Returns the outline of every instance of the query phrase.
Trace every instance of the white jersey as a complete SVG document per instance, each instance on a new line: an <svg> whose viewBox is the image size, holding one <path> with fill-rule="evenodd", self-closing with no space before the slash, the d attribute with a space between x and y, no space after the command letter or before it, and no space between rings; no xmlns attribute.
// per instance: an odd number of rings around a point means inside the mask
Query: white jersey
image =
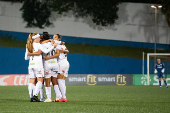
<svg viewBox="0 0 170 113"><path fill-rule="evenodd" d="M29 68L43 68L42 55L30 56L31 57L28 56L28 52L26 48L25 60L26 59L30 58L29 59ZM38 52L36 51L40 50L45 53L47 53L55 48L53 46L47 49L43 48L41 44L39 43L33 43L33 48L34 48L33 52Z"/></svg>
<svg viewBox="0 0 170 113"><path fill-rule="evenodd" d="M58 73L62 74L66 77L68 77L69 63L67 60L67 54L63 53L60 53L60 56L58 58L59 68L59 72ZM66 48L66 46L64 45L59 45L60 50L63 50L61 49L65 50Z"/></svg>
<svg viewBox="0 0 170 113"><path fill-rule="evenodd" d="M56 49L58 48L54 48L53 50L48 52L49 53L45 53L44 52L43 57L48 56L52 56L56 53ZM52 44L51 42L47 42L47 43L42 44L44 48L48 49L49 48L53 45ZM52 58L54 59L50 59L44 62L49 62L47 63L52 64L58 61L57 60L56 58Z"/></svg>
<svg viewBox="0 0 170 113"><path fill-rule="evenodd" d="M67 54L65 53L60 53L60 56L58 58L58 62L61 60L67 60ZM59 48L61 51L62 49L65 50L66 48L66 46L64 45L59 45L58 49Z"/></svg>
<svg viewBox="0 0 170 113"><path fill-rule="evenodd" d="M60 45L61 43L61 41L55 40L54 40L56 44Z"/></svg>
<svg viewBox="0 0 170 113"><path fill-rule="evenodd" d="M45 78L50 78L51 76L56 77L57 77L57 73L59 69L58 62L57 63L57 58L53 58L53 59L46 60L46 62L44 59L44 64L45 74ZM57 47L55 48L51 51L46 54L43 54L43 57L50 56L54 56L52 55L56 54L56 50L59 49ZM42 45L46 48L48 48L52 46L52 43L50 42L48 42Z"/></svg>

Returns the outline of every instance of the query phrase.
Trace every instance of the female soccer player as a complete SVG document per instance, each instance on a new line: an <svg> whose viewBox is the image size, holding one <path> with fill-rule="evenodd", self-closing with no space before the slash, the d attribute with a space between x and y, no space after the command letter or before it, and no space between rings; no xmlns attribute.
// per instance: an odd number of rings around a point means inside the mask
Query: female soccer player
<svg viewBox="0 0 170 113"><path fill-rule="evenodd" d="M29 94L32 94L33 87L34 85L33 83L35 82L35 78L37 78L37 83L35 89L35 95L33 97L36 101L39 101L38 96L39 91L41 90L44 76L44 70L43 65L41 52L47 53L53 49L58 45L56 44L52 44L54 45L49 48L50 49L45 49L41 46L40 41L40 35L37 33L33 33L32 35L30 34L27 41L27 45L26 49L27 47L26 53L28 57L29 54L30 58L29 63L29 76L30 80L29 89ZM30 56L31 55L35 55L31 53L35 52L39 52L40 53L35 56ZM32 95L30 95L31 99L32 97ZM30 100L32 101L32 99Z"/></svg>
<svg viewBox="0 0 170 113"><path fill-rule="evenodd" d="M65 79L68 75L69 66L69 62L67 60L67 53L69 53L69 52L65 45L59 45L60 47L59 46L60 50L60 56L58 58L59 68L59 72L57 73L59 73L57 77L59 88L61 92L62 96L63 97L58 100L61 102L67 102L66 93ZM61 40L61 35L57 34L53 36L53 40L57 43Z"/></svg>
<svg viewBox="0 0 170 113"><path fill-rule="evenodd" d="M60 94L61 96L57 81L58 68L59 70L57 59L56 59L59 55L59 50L60 49L56 48L55 49L46 54L42 55L47 57L49 58L46 58L44 62L45 74L45 84L47 99L43 102L52 102L51 97L51 88L50 83L52 79L52 82L54 89L56 97L57 98L59 98ZM47 40L50 40L50 36L49 36L48 32L43 32L43 39L46 40L43 42L42 43L42 44L44 47L49 48L51 46L51 42L46 41ZM52 39L51 41L53 41Z"/></svg>
<svg viewBox="0 0 170 113"><path fill-rule="evenodd" d="M155 69L155 74L156 72L159 79L159 84L161 89L161 77L163 79L166 86L166 88L168 88L164 75L165 67L164 63L161 63L161 58L160 60L158 57L157 62Z"/></svg>

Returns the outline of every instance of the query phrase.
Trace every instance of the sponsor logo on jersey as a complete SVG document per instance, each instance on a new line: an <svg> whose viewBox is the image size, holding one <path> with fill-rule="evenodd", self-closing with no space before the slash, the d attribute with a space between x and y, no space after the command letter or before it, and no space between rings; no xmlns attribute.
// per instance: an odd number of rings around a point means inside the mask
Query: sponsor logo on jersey
<svg viewBox="0 0 170 113"><path fill-rule="evenodd" d="M118 74L117 77L117 79L116 84L119 85L126 85L126 80L125 79L126 77L122 75Z"/></svg>
<svg viewBox="0 0 170 113"><path fill-rule="evenodd" d="M28 64L30 65L35 65L35 62L31 62L31 63Z"/></svg>
<svg viewBox="0 0 170 113"><path fill-rule="evenodd" d="M57 62L54 61L48 61L49 64L53 64Z"/></svg>
<svg viewBox="0 0 170 113"><path fill-rule="evenodd" d="M88 75L87 76L87 84L90 85L96 85L97 84L96 77L96 76L90 74Z"/></svg>

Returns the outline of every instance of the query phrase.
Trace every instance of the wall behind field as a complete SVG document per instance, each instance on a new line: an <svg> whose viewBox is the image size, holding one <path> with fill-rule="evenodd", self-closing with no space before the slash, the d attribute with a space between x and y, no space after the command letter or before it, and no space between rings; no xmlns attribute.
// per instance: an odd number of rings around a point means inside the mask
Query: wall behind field
<svg viewBox="0 0 170 113"><path fill-rule="evenodd" d="M142 60L138 59L126 58L110 57L104 56L91 55L77 54L69 53L68 56L68 60L70 64L69 74L141 74L142 72ZM28 61L25 61L24 57L25 55L25 49L14 48L6 47L0 47L0 53L1 51L0 60L0 64L1 62L0 69L0 74L28 74Z"/></svg>
<svg viewBox="0 0 170 113"><path fill-rule="evenodd" d="M115 57L104 56L92 55L79 54L69 53L68 56L68 60L70 64L69 73L70 74L142 74L142 59L127 58ZM28 65L29 61L24 59L25 55L25 49L16 48L4 47L0 47L0 54L1 52L0 59L0 74L28 74ZM170 63L168 62L163 61L163 62L165 65L165 74L169 74L170 73L169 66L170 68ZM153 74L154 72L154 61L152 60L150 60L150 74ZM147 62L145 59L144 64L144 69L146 75Z"/></svg>
<svg viewBox="0 0 170 113"><path fill-rule="evenodd" d="M21 8L22 4L20 3L16 3L6 2L0 1L0 30L9 31L26 32L28 33L33 32L37 32L42 33L43 31L47 31L51 34L55 34L58 33L64 36L82 37L87 38L103 39L127 41L140 42L154 43L156 37L156 42L162 44L170 44L170 34L169 32L170 30L166 23L164 15L161 14L160 10L158 10L158 16L157 20L158 23L157 32L155 32L154 19L155 15L154 11L155 10L150 7L150 4L134 3L123 3L119 5L119 9L118 14L119 14L119 18L114 25L107 27L98 26L93 23L90 17L82 18L75 18L72 13L71 11L65 14L61 15L57 14L58 13L53 13L51 20L53 21L53 25L49 27L44 29L34 28L25 28L26 24L21 17L21 13L23 13L18 10Z"/></svg>

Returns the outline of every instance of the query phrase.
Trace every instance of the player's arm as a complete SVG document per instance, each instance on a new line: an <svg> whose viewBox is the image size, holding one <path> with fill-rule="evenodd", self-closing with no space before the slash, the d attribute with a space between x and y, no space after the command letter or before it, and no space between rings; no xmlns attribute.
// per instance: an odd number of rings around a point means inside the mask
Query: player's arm
<svg viewBox="0 0 170 113"><path fill-rule="evenodd" d="M60 52L61 53L65 53L65 54L70 52L68 51L67 47L65 50L61 49Z"/></svg>
<svg viewBox="0 0 170 113"><path fill-rule="evenodd" d="M162 64L162 68L161 72L164 73L165 69L165 66L163 62Z"/></svg>
<svg viewBox="0 0 170 113"><path fill-rule="evenodd" d="M30 58L28 54L28 51L26 47L25 58L25 60L29 60Z"/></svg>
<svg viewBox="0 0 170 113"><path fill-rule="evenodd" d="M36 52L31 53L29 51L28 54L30 56L37 56L42 54L42 51L40 50L39 50Z"/></svg>
<svg viewBox="0 0 170 113"><path fill-rule="evenodd" d="M56 58L60 55L59 50L60 49L57 49L55 54L52 56L47 56L46 55L45 60L47 60L51 59Z"/></svg>
<svg viewBox="0 0 170 113"><path fill-rule="evenodd" d="M51 47L47 49L42 46L41 44L40 49L43 53L47 53L46 54L51 51L56 47L57 47L58 44L54 43L52 47L51 45Z"/></svg>
<svg viewBox="0 0 170 113"><path fill-rule="evenodd" d="M56 42L52 39L48 39L50 40L45 40L42 42L40 43L43 44L49 42L55 43Z"/></svg>
<svg viewBox="0 0 170 113"><path fill-rule="evenodd" d="M157 73L157 66L156 64L154 73Z"/></svg>
<svg viewBox="0 0 170 113"><path fill-rule="evenodd" d="M63 45L66 43L64 42L62 40L60 44Z"/></svg>

